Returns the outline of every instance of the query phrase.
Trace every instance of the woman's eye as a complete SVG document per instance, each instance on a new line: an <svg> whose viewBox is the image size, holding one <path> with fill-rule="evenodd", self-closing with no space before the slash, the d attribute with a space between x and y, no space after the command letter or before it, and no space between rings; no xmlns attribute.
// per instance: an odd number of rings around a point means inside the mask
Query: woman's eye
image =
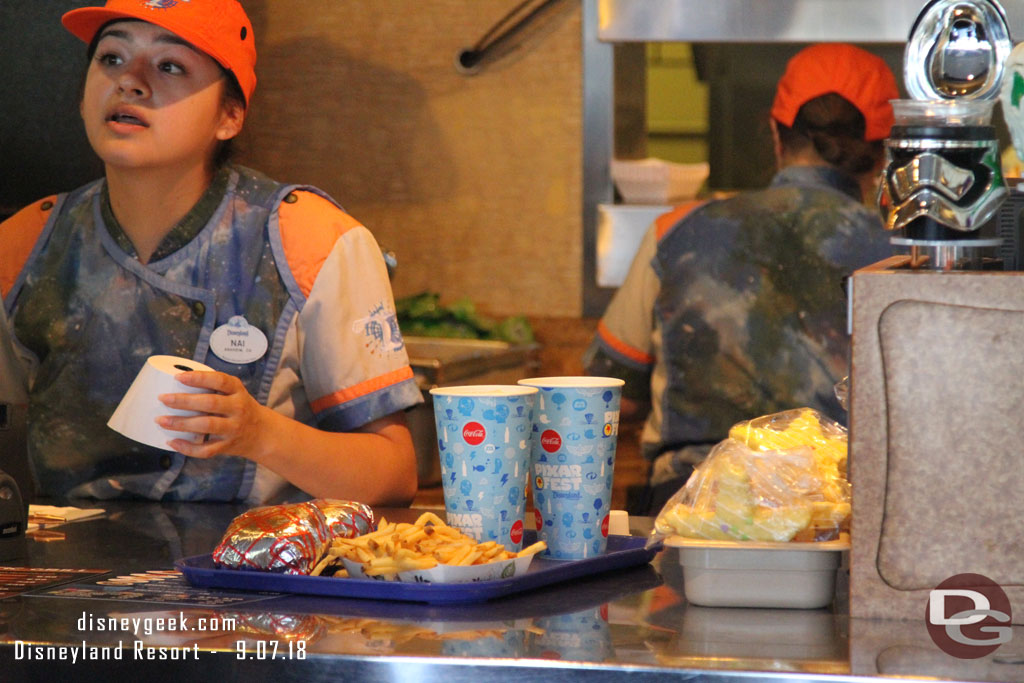
<svg viewBox="0 0 1024 683"><path fill-rule="evenodd" d="M113 66L121 64L123 61L120 56L114 53L102 53L97 55L96 60L101 64L107 66Z"/></svg>
<svg viewBox="0 0 1024 683"><path fill-rule="evenodd" d="M180 75L186 73L184 67L177 63L168 61L161 62L159 66L160 70L166 73L174 75Z"/></svg>

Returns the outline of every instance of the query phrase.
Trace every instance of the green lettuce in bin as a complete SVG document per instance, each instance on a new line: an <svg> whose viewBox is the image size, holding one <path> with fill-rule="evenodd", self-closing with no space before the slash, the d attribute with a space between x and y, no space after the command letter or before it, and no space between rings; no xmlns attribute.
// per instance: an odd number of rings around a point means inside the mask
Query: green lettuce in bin
<svg viewBox="0 0 1024 683"><path fill-rule="evenodd" d="M499 321L479 313L471 300L465 296L447 305L441 305L439 293L424 292L395 300L399 325L403 335L504 341L513 344L528 344L534 342L533 331L527 319L520 315L509 317Z"/></svg>

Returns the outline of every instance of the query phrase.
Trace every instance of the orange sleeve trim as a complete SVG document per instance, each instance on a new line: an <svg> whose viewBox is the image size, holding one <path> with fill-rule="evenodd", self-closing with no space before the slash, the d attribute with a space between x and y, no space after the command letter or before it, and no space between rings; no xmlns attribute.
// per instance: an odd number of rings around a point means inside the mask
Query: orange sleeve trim
<svg viewBox="0 0 1024 683"><path fill-rule="evenodd" d="M361 226L361 224L328 200L314 193L306 191L294 191L289 197L295 196L295 201L284 200L279 206L278 212L282 245L288 265L301 291L308 297L319 272L339 237L350 229Z"/></svg>
<svg viewBox="0 0 1024 683"><path fill-rule="evenodd" d="M603 320L598 323L597 332L605 343L606 343L614 350L624 356L639 363L650 364L654 362L654 357L628 344L617 337L609 331Z"/></svg>
<svg viewBox="0 0 1024 683"><path fill-rule="evenodd" d="M670 211L656 218L655 223L656 236L659 242L670 229L692 211L707 202L704 200L694 200L680 205Z"/></svg>
<svg viewBox="0 0 1024 683"><path fill-rule="evenodd" d="M52 195L22 209L0 224L0 298L6 295L12 288L47 222L58 195Z"/></svg>
<svg viewBox="0 0 1024 683"><path fill-rule="evenodd" d="M315 414L341 404L358 398L408 379L414 378L413 372L410 366L406 366L357 384L342 390L319 398L310 403Z"/></svg>

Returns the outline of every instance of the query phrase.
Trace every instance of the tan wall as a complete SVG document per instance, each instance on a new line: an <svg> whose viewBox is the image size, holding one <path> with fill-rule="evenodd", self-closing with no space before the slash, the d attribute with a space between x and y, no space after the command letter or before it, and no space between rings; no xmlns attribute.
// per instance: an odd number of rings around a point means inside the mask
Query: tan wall
<svg viewBox="0 0 1024 683"><path fill-rule="evenodd" d="M315 184L327 191L373 231L380 243L398 254L399 265L394 284L396 297L432 289L446 301L468 295L485 313L578 317L581 313L582 243L581 206L582 180L581 12L579 3L567 2L542 18L541 28L528 33L521 48L473 76L460 75L454 67L457 51L474 43L519 0L242 0L253 19L259 49L258 84L238 159L280 180Z"/></svg>

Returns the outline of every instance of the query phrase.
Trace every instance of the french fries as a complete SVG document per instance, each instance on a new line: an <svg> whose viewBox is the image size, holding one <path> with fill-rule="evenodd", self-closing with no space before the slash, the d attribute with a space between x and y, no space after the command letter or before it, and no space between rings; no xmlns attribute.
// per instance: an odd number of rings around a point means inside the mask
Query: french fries
<svg viewBox="0 0 1024 683"><path fill-rule="evenodd" d="M455 632L441 633L419 624L397 621L389 621L359 617L337 617L322 615L320 619L325 622L328 634L354 634L361 635L373 644L392 645L405 643L415 639L443 641L448 640L473 640L485 638L501 638L508 630L518 630L536 635L543 635L546 630L530 624L520 629L499 628L489 629L469 629Z"/></svg>
<svg viewBox="0 0 1024 683"><path fill-rule="evenodd" d="M494 541L480 543L447 524L433 512L425 512L413 523L394 523L382 518L376 531L349 539L335 538L327 553L310 574L318 577L327 567L339 564L342 558L360 563L366 576L388 576L406 571L431 569L439 565L460 566L480 565L534 554L546 548L544 541L535 543L517 553L508 551L500 544Z"/></svg>

